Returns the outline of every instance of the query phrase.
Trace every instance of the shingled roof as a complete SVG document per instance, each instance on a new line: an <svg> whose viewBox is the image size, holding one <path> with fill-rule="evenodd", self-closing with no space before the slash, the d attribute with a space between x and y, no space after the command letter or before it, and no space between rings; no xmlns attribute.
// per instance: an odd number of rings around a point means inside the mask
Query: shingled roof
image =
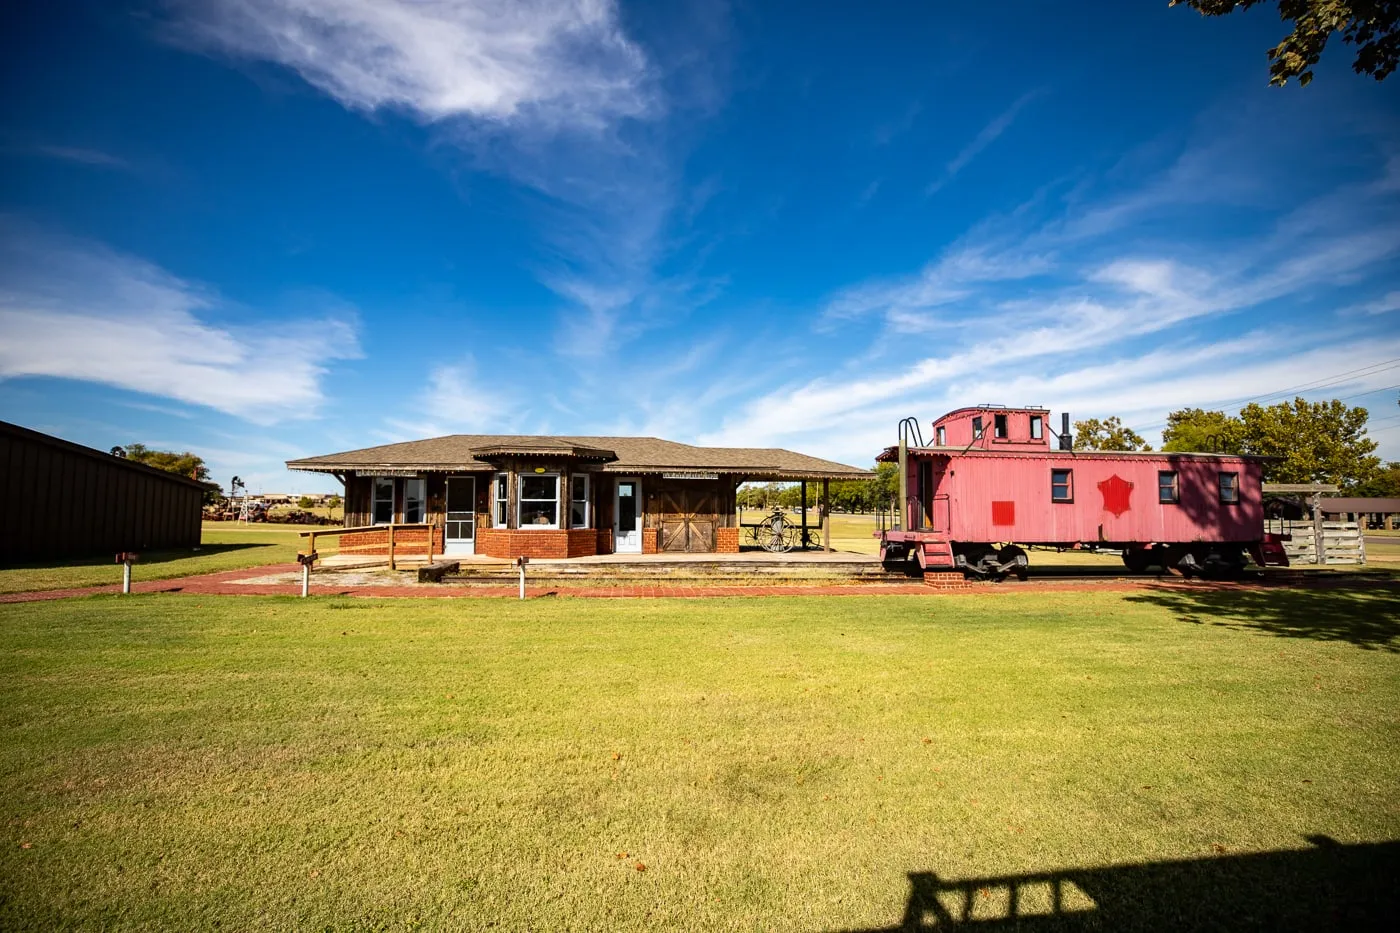
<svg viewBox="0 0 1400 933"><path fill-rule="evenodd" d="M855 479L871 475L867 470L778 448L727 448L694 446L652 437L451 435L287 461L288 469L318 472L411 468L436 471L465 471L494 469L500 456L556 457L602 462L601 470L612 473L701 472L735 474L754 479Z"/></svg>

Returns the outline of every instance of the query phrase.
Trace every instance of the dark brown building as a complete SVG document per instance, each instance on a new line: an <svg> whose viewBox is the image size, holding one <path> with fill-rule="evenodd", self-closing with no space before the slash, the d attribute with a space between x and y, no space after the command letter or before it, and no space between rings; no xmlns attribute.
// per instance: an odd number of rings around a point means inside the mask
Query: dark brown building
<svg viewBox="0 0 1400 933"><path fill-rule="evenodd" d="M735 491L745 481L821 481L867 477L868 471L782 449L700 447L649 437L453 435L289 461L289 469L333 474L345 484L345 523L348 528L404 524L432 526L434 553L564 558L604 553L738 552L740 536L735 517ZM343 537L340 545L364 551L378 544L377 532L367 531L363 537ZM421 529L418 546L426 544L427 528Z"/></svg>
<svg viewBox="0 0 1400 933"><path fill-rule="evenodd" d="M200 544L203 485L194 480L143 465L0 420L0 486L6 501L5 515L0 524L0 562L12 563L114 555L118 552L195 547Z"/></svg>

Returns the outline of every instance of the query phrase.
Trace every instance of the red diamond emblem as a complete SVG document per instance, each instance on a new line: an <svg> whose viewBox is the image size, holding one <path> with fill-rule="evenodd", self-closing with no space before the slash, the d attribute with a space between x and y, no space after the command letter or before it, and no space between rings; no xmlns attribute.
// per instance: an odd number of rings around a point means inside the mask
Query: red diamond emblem
<svg viewBox="0 0 1400 933"><path fill-rule="evenodd" d="M1127 481L1115 474L1108 479L1097 484L1103 496L1103 509L1118 517L1130 510L1130 495L1133 488L1133 483Z"/></svg>

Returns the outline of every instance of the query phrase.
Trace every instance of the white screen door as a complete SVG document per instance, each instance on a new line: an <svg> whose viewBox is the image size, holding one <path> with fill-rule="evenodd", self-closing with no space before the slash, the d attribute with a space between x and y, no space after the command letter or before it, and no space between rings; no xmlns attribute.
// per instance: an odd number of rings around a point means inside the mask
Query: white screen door
<svg viewBox="0 0 1400 933"><path fill-rule="evenodd" d="M641 539L640 482L634 479L619 479L616 483L614 521L615 543L614 550L618 553L641 553Z"/></svg>
<svg viewBox="0 0 1400 933"><path fill-rule="evenodd" d="M474 555L475 520L475 477L448 477L446 489L446 512L444 550L445 555Z"/></svg>

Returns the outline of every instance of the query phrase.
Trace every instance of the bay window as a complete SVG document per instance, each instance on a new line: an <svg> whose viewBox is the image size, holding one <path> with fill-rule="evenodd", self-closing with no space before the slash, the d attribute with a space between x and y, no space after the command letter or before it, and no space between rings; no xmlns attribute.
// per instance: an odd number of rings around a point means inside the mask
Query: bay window
<svg viewBox="0 0 1400 933"><path fill-rule="evenodd" d="M559 528L559 474L523 474L519 475L518 508L518 528L555 529Z"/></svg>
<svg viewBox="0 0 1400 933"><path fill-rule="evenodd" d="M571 479L571 512L570 527L575 528L589 528L589 477L585 474L574 474Z"/></svg>
<svg viewBox="0 0 1400 933"><path fill-rule="evenodd" d="M500 528L508 528L508 514L509 474L502 472L495 474L492 485L493 495L493 527Z"/></svg>

